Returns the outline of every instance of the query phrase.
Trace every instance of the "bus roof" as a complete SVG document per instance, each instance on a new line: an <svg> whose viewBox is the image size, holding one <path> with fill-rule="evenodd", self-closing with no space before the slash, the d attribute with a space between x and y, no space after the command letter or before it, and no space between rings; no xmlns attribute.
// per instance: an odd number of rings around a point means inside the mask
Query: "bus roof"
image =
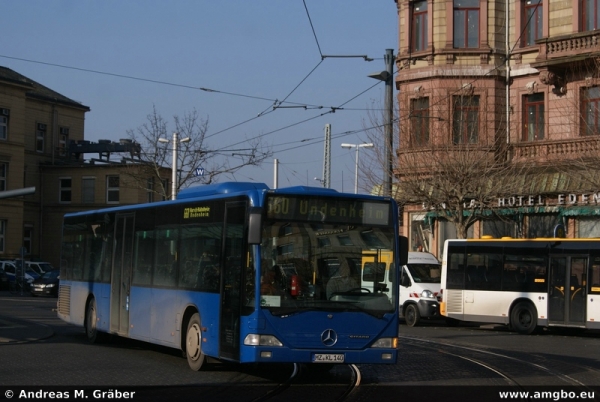
<svg viewBox="0 0 600 402"><path fill-rule="evenodd" d="M239 192L243 192L255 190L268 190L269 188L266 184L262 183L242 182L225 182L223 183L218 183L206 185L202 185L188 188L181 190L177 195L177 199L186 199L222 194L234 194Z"/></svg>
<svg viewBox="0 0 600 402"><path fill-rule="evenodd" d="M533 242L546 242L550 241L559 242L587 241L593 241L598 242L600 239L598 238L565 238L557 237L535 238L519 238L505 237L499 238L485 237L480 238L456 239L447 239L446 242Z"/></svg>

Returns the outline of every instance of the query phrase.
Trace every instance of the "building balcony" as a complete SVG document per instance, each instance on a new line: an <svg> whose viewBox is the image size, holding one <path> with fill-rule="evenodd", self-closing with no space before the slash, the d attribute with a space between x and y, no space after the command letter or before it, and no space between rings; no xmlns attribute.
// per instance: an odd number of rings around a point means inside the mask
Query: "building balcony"
<svg viewBox="0 0 600 402"><path fill-rule="evenodd" d="M582 161L588 158L596 158L600 156L600 137L592 136L571 139L548 141L549 140L516 143L511 145L513 162L524 162L528 163L535 162L553 164L551 163L572 161L573 162Z"/></svg>
<svg viewBox="0 0 600 402"><path fill-rule="evenodd" d="M531 65L536 68L544 67L559 66L563 64L571 63L575 61L582 61L594 55L600 55L600 31L587 31L585 32L572 34L567 36L562 36L546 38L536 41L540 45L540 52L535 62Z"/></svg>

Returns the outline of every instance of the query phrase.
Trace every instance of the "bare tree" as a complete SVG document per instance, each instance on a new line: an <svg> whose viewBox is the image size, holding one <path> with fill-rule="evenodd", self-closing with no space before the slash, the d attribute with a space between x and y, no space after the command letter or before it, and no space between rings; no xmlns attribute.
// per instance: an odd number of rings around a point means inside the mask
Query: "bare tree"
<svg viewBox="0 0 600 402"><path fill-rule="evenodd" d="M258 140L249 140L244 149L229 150L217 149L211 149L206 140L206 136L208 129L208 118L204 119L200 117L197 111L186 112L181 116L173 115L174 130L170 131L167 122L154 107L152 111L147 117L147 121L136 129L127 131L129 138L141 145L140 159L145 169L129 169L127 173L135 178L135 182L140 186L148 189L148 180L153 179L155 192L164 197L168 196L170 192L170 187L165 179L165 168L172 164L172 132L178 133L177 172L176 190L198 183L209 184L217 181L220 176L232 174L247 166L256 166L272 155L272 151ZM169 144L159 141L161 139L169 140ZM201 174L196 174L196 169L200 170ZM187 137L189 141L181 142Z"/></svg>

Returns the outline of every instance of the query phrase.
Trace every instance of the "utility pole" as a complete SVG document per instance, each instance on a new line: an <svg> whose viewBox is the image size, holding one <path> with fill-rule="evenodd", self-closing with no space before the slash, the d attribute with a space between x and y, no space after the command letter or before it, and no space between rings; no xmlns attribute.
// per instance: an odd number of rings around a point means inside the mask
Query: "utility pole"
<svg viewBox="0 0 600 402"><path fill-rule="evenodd" d="M324 153L323 172L323 179L322 183L324 188L330 188L331 172L330 168L331 154L331 125L326 123L325 128Z"/></svg>
<svg viewBox="0 0 600 402"><path fill-rule="evenodd" d="M386 70L368 76L385 82L385 86L384 113L384 160L383 169L384 173L383 182L383 195L388 196L392 196L392 187L393 165L392 153L393 149L393 74L394 58L393 49L386 49L386 53L384 59L386 66Z"/></svg>

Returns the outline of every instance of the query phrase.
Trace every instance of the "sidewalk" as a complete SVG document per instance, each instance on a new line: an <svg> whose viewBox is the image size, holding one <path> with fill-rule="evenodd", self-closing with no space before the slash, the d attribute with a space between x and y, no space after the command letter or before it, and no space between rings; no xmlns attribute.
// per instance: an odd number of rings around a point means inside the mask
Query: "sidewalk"
<svg viewBox="0 0 600 402"><path fill-rule="evenodd" d="M0 345L5 344L31 342L49 338L55 333L50 326L33 322L10 315L9 311L15 307L12 305L20 300L25 300L28 296L21 296L17 294L12 294L7 291L0 291L0 303L2 306L0 313Z"/></svg>

